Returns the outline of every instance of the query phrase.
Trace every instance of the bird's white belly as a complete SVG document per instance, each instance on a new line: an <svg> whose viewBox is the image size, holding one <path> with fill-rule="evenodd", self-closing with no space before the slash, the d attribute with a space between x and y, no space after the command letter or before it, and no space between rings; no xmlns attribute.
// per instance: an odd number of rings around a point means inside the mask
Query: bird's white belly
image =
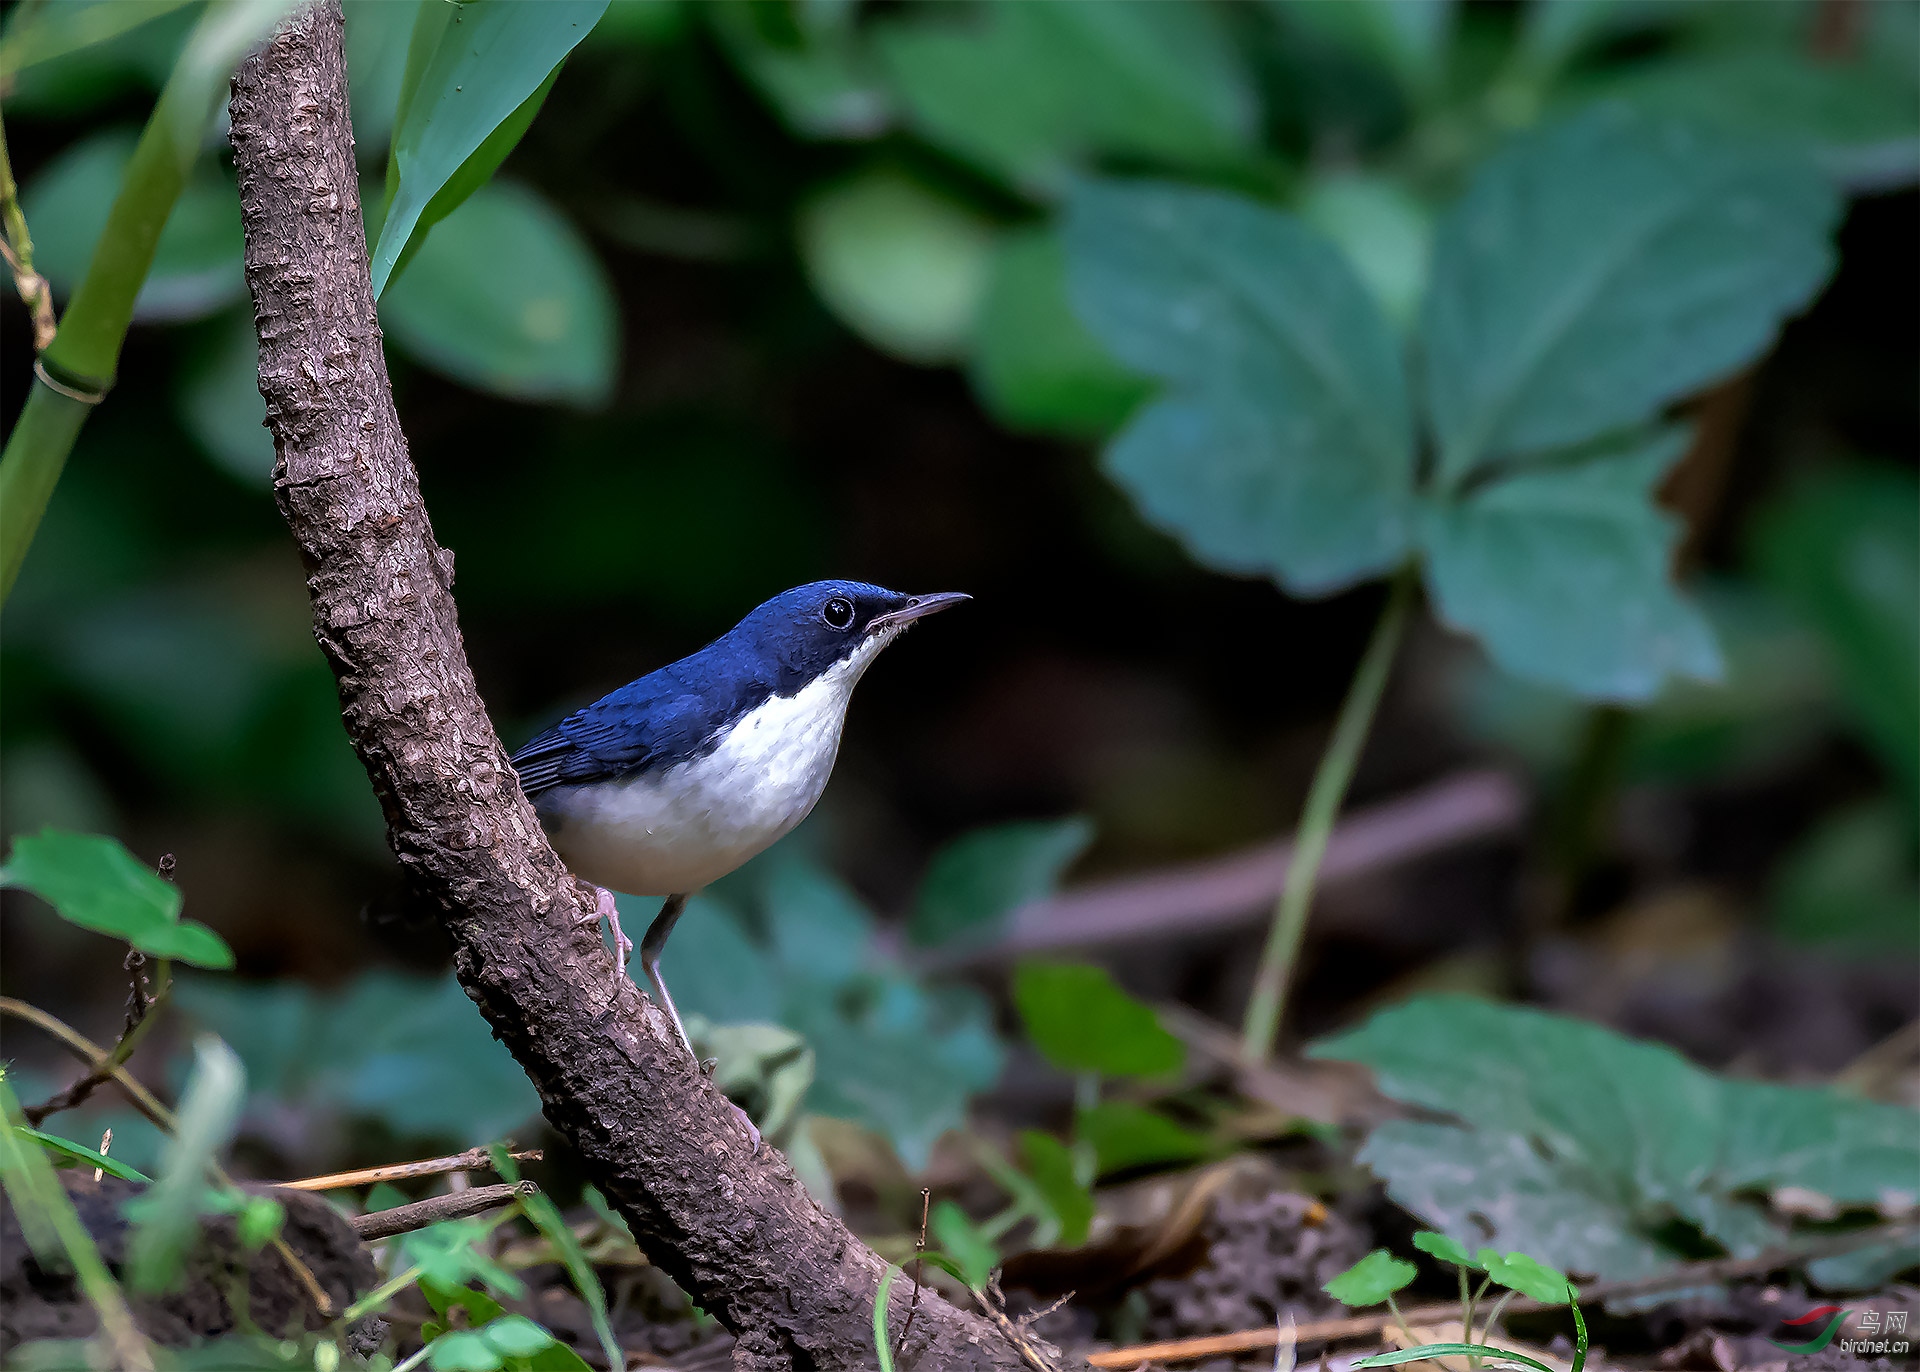
<svg viewBox="0 0 1920 1372"><path fill-rule="evenodd" d="M541 798L540 810L559 852L578 875L600 886L639 896L693 892L740 866L794 828L810 812L824 790L836 757L847 704L857 673L831 671L790 697L774 697L741 719L712 752L659 772L621 781L556 789Z"/></svg>

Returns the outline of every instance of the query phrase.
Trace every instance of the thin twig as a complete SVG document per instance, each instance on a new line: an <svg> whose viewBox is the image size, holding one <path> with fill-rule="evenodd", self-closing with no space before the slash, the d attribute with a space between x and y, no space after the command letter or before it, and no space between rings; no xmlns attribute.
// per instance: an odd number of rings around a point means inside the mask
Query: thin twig
<svg viewBox="0 0 1920 1372"><path fill-rule="evenodd" d="M474 1187L354 1217L350 1222L360 1239L370 1242L421 1229L443 1221L466 1218L516 1202L522 1197L537 1194L538 1186L528 1179L517 1182Z"/></svg>
<svg viewBox="0 0 1920 1372"><path fill-rule="evenodd" d="M1777 1248L1749 1258L1723 1258L1689 1264L1656 1276L1590 1284L1579 1291L1582 1304L1714 1284L1742 1277L1761 1276L1808 1262L1920 1235L1920 1224L1883 1225L1829 1236L1800 1245ZM1175 1362L1254 1351L1274 1346L1278 1334L1272 1327L1262 1327L1227 1334L1105 1350L1088 1355L1090 1365L1100 1368L1134 1368L1147 1361ZM1392 1313L1377 1313L1301 1324L1295 1334L1300 1343L1330 1341L1376 1336L1397 1320ZM1404 1313L1406 1322L1424 1326L1459 1316L1458 1303L1417 1307ZM1508 1306L1508 1314L1521 1314L1562 1308L1523 1297Z"/></svg>
<svg viewBox="0 0 1920 1372"><path fill-rule="evenodd" d="M904 1349L913 1324L920 1298L925 1250L926 1252L931 1189L923 1187L921 1191L922 1199L922 1217L916 1244L913 1279L914 1283L908 1316L903 1325L896 1347Z"/></svg>
<svg viewBox="0 0 1920 1372"><path fill-rule="evenodd" d="M988 1318L1015 1349L1032 1372L1058 1372L1057 1366L1033 1336L1025 1324L1009 1317L1005 1309L997 1274L989 1278L986 1289L972 1288L976 1301Z"/></svg>
<svg viewBox="0 0 1920 1372"><path fill-rule="evenodd" d="M0 238L0 254L13 274L20 298L29 309L33 323L35 352L42 352L53 342L57 329L49 283L33 268L33 244L19 203L17 188L12 174L3 125L0 125L0 219L4 224L4 238Z"/></svg>
<svg viewBox="0 0 1920 1372"><path fill-rule="evenodd" d="M477 1147L462 1153L412 1162L370 1167L279 1183L280 1188L320 1192L483 1169L491 1170L492 1164L487 1148ZM542 1161L544 1156L542 1149L532 1149L509 1153L514 1161Z"/></svg>

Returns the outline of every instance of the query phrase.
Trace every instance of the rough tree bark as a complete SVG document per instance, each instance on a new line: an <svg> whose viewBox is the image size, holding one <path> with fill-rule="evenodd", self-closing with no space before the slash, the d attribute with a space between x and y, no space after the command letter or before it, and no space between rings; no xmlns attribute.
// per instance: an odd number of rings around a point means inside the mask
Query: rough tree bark
<svg viewBox="0 0 1920 1372"><path fill-rule="evenodd" d="M349 120L340 0L326 0L296 16L238 73L230 112L246 239L246 270L260 343L259 378L277 451L274 492L306 566L316 635L337 677L345 725L385 810L391 847L414 885L437 900L455 947L458 979L538 1089L549 1122L579 1153L587 1173L629 1222L650 1257L740 1338L740 1355L755 1368L871 1369L876 1363L870 1318L883 1262L814 1202L777 1151L754 1148L736 1115L686 1058L665 1018L615 968L588 916L594 903L546 841L492 727L468 667L451 591L454 560L435 541L393 402L370 285ZM1031 1364L991 1325L923 1292L903 1367L1005 1370ZM891 1328L905 1323L908 1282L894 1284Z"/></svg>

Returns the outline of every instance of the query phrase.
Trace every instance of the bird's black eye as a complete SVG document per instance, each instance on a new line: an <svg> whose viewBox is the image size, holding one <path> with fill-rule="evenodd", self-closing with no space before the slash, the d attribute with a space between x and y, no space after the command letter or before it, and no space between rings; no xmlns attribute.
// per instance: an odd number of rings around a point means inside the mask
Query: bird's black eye
<svg viewBox="0 0 1920 1372"><path fill-rule="evenodd" d="M822 616L827 625L836 630L846 630L854 623L855 609L850 601L841 597L834 597L827 601L822 610Z"/></svg>

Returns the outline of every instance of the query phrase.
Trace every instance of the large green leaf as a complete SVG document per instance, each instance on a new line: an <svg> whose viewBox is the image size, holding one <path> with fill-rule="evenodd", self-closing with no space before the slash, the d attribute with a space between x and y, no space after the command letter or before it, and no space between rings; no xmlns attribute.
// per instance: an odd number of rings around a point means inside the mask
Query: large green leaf
<svg viewBox="0 0 1920 1372"><path fill-rule="evenodd" d="M0 868L0 886L27 889L47 901L70 923L119 938L146 953L211 968L231 968L234 954L219 936L202 924L178 919L183 899L178 888L158 877L115 839L48 828L37 835L16 838L6 865Z"/></svg>
<svg viewBox="0 0 1920 1372"><path fill-rule="evenodd" d="M1357 172L1343 171L1316 175L1309 182L1299 207L1302 218L1338 245L1387 316L1403 330L1412 326L1425 292L1431 257L1433 222L1432 212L1403 186L1390 178Z"/></svg>
<svg viewBox="0 0 1920 1372"><path fill-rule="evenodd" d="M233 181L210 160L201 160L182 189L156 247L153 262L135 305L135 319L152 322L196 319L216 312L244 298L243 239L238 196ZM25 186L21 202L35 240L35 265L62 295L72 291L86 272L139 134L133 129L102 130L65 151Z"/></svg>
<svg viewBox="0 0 1920 1372"><path fill-rule="evenodd" d="M1761 773L1781 766L1824 738L1836 719L1836 701L1829 656L1816 634L1776 598L1750 584L1719 578L1693 588L1723 654L1726 670L1719 684L1676 678L1629 719L1620 763L1625 782L1686 783ZM1574 695L1506 674L1488 664L1466 670L1456 682L1456 699L1470 731L1515 752L1557 785L1564 780L1579 751L1590 710Z"/></svg>
<svg viewBox="0 0 1920 1372"><path fill-rule="evenodd" d="M421 245L410 270L387 293L381 305L381 321L396 344L431 367L477 388L517 399L559 401L588 408L604 403L611 394L618 362L619 324L615 291L601 263L575 228L548 202L529 188L497 181L480 189Z"/></svg>
<svg viewBox="0 0 1920 1372"><path fill-rule="evenodd" d="M1794 486L1756 521L1754 545L1761 574L1820 631L1838 668L1843 691L1861 727L1914 804L1920 800L1920 519L1920 484L1909 469L1861 466L1839 469Z"/></svg>
<svg viewBox="0 0 1920 1372"><path fill-rule="evenodd" d="M991 1004L969 987L924 988L898 975L838 991L821 983L797 982L791 987L782 1020L804 1035L816 1054L817 1080L807 1105L815 1112L858 1121L886 1137L910 1171L923 1169L939 1136L965 1124L968 1101L997 1082L1003 1055L993 1032Z"/></svg>
<svg viewBox="0 0 1920 1372"><path fill-rule="evenodd" d="M317 993L295 982L251 983L196 978L181 981L177 995L189 1016L217 1031L240 1052L257 1094L312 1119L334 1114L379 1120L399 1136L443 1138L465 1145L495 1140L536 1116L540 1104L530 1084L453 977L423 978L375 969L331 993Z"/></svg>
<svg viewBox="0 0 1920 1372"><path fill-rule="evenodd" d="M1074 163L1092 154L1116 155L1173 167L1217 167L1242 161L1255 128L1256 106L1250 80L1208 9L1198 5L1134 3L1130 0L995 0L981 12L955 21L914 17L877 26L875 43L915 127L927 138L1025 190L1058 192Z"/></svg>
<svg viewBox="0 0 1920 1372"><path fill-rule="evenodd" d="M1406 554L1410 534L1414 444L1398 343L1380 311L1337 250L1294 218L1238 196L1159 183L1086 183L1071 198L1066 230L1071 298L1080 317L1123 364L1168 383L1169 395L1140 412L1106 452L1106 467L1150 520L1178 536L1196 558L1223 571L1272 574L1294 592L1322 594L1388 570Z"/></svg>
<svg viewBox="0 0 1920 1372"><path fill-rule="evenodd" d="M1916 159L1920 159L1920 108L1910 61L1906 72L1865 60L1841 62L1819 60L1798 49L1685 51L1664 61L1634 64L1599 89L1650 113L1720 127L1734 134L1778 139L1805 148L1825 170L1851 182L1910 184Z"/></svg>
<svg viewBox="0 0 1920 1372"><path fill-rule="evenodd" d="M1652 503L1652 488L1685 447L1685 432L1670 429L1626 449L1551 468L1525 471L1452 498L1442 497L1426 507L1421 527L1429 587L1441 618L1478 637L1501 667L1517 675L1599 700L1640 701L1653 697L1671 675L1716 680L1722 667L1711 629L1696 607L1673 587L1668 569L1678 525Z"/></svg>
<svg viewBox="0 0 1920 1372"><path fill-rule="evenodd" d="M410 49L407 76L419 75L403 85L404 112L400 116L392 154L393 186L370 262L375 297L383 294L405 250L488 180L525 130L563 60L588 33L606 9L608 0L545 0L539 4L520 4L505 0L470 0L447 13L443 26L415 25L415 43L434 42L430 59Z"/></svg>
<svg viewBox="0 0 1920 1372"><path fill-rule="evenodd" d="M1029 960L1015 968L1012 996L1031 1042L1047 1060L1062 1071L1117 1076L1158 1077L1177 1071L1184 1061L1184 1046L1162 1026L1151 1007L1122 991L1104 969L1092 965Z"/></svg>
<svg viewBox="0 0 1920 1372"><path fill-rule="evenodd" d="M972 377L976 390L995 417L1008 427L1086 438L1104 437L1114 431L1151 388L1144 380L1119 366L1077 319L1067 297L1065 252L1052 229L1027 229L1007 236L995 254L975 330Z"/></svg>
<svg viewBox="0 0 1920 1372"><path fill-rule="evenodd" d="M910 178L883 169L821 191L802 208L797 228L801 255L814 290L839 318L874 345L910 361L928 364L954 360L964 354L971 338L992 257L991 227L964 206Z"/></svg>
<svg viewBox="0 0 1920 1372"><path fill-rule="evenodd" d="M1065 870L1086 850L1094 835L1093 823L1082 816L1063 820L1010 823L972 832L941 848L930 865L907 925L910 940L923 948L990 936L1019 905L1050 893Z"/></svg>
<svg viewBox="0 0 1920 1372"><path fill-rule="evenodd" d="M1810 165L1785 150L1741 144L1678 123L1646 119L1621 106L1602 106L1518 140L1482 165L1464 199L1441 221L1421 333L1428 409L1439 441L1439 480L1449 488L1487 462L1577 444L1649 419L1658 408L1740 368L1765 349L1782 319L1802 307L1823 283L1834 261L1829 237L1839 211L1838 197Z"/></svg>
<svg viewBox="0 0 1920 1372"><path fill-rule="evenodd" d="M1457 1124L1401 1120L1376 1127L1359 1156L1400 1204L1456 1240L1526 1253L1554 1266L1603 1278L1646 1276L1682 1260L1672 1226L1687 1223L1738 1255L1758 1252L1786 1237L1767 1209L1762 1194L1784 1186L1807 1187L1846 1205L1873 1205L1884 1190L1912 1193L1920 1113L1825 1091L1717 1078L1663 1047L1624 1038L1598 1026L1535 1011L1452 996L1425 998L1379 1013L1359 1028L1313 1046L1312 1055L1367 1064L1385 1095L1461 1122Z"/></svg>

